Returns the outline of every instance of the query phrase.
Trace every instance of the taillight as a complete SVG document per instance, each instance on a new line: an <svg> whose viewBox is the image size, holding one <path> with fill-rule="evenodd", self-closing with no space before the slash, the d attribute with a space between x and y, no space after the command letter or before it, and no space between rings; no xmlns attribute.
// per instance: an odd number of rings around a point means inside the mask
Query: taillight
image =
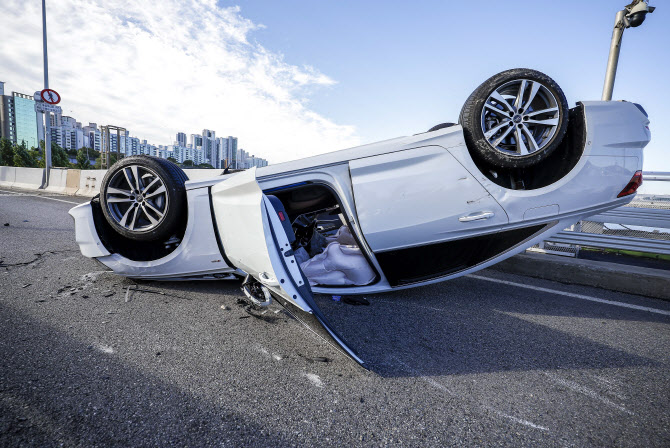
<svg viewBox="0 0 670 448"><path fill-rule="evenodd" d="M282 222L286 220L284 213L281 211L279 211L278 214L279 217Z"/></svg>
<svg viewBox="0 0 670 448"><path fill-rule="evenodd" d="M642 175L642 171L636 171L630 181L626 186L617 196L618 198L633 194L634 194L639 187L643 183Z"/></svg>

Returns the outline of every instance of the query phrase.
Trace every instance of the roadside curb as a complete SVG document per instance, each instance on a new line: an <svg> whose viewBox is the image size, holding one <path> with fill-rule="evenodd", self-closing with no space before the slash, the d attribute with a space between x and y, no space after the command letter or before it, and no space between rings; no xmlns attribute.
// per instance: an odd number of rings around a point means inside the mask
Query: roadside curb
<svg viewBox="0 0 670 448"><path fill-rule="evenodd" d="M606 262L568 258L542 254L526 254L518 254L487 269L555 281L563 283L595 287L620 292L651 297L670 301L670 271Z"/></svg>

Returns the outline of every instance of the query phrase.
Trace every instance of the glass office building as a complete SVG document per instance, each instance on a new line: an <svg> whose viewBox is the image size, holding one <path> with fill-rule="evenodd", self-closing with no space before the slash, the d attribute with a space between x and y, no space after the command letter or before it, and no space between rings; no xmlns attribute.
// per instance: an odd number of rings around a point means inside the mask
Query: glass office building
<svg viewBox="0 0 670 448"><path fill-rule="evenodd" d="M35 110L35 102L32 96L21 94L22 93L13 92L12 110L11 113L13 119L12 121L14 126L12 138L13 142L20 145L23 141L28 149L34 147L39 148L37 125L37 116Z"/></svg>

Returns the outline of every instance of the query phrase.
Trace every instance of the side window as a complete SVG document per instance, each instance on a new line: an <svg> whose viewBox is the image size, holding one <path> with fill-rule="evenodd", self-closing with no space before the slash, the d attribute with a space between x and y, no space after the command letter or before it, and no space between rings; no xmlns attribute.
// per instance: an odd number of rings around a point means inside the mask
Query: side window
<svg viewBox="0 0 670 448"><path fill-rule="evenodd" d="M377 260L391 286L398 286L425 281L449 275L475 266L499 255L518 245L544 229L546 225L538 225L469 238L403 249L376 253Z"/></svg>

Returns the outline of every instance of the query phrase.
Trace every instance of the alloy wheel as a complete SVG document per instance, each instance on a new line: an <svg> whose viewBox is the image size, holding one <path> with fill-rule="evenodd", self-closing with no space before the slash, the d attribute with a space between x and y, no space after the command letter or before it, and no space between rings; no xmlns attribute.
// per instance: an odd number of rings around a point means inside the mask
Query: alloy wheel
<svg viewBox="0 0 670 448"><path fill-rule="evenodd" d="M525 157L542 150L551 143L559 127L560 121L560 108L555 96L546 86L539 82L525 79L518 79L506 83L496 89L489 95L484 104L481 115L481 125L484 136L489 144L496 150L513 157Z"/></svg>
<svg viewBox="0 0 670 448"><path fill-rule="evenodd" d="M136 232L144 232L155 228L163 221L167 213L169 201L165 183L153 170L137 165L131 165L122 168L113 175L105 192L105 201L110 215L118 225L128 230Z"/></svg>

